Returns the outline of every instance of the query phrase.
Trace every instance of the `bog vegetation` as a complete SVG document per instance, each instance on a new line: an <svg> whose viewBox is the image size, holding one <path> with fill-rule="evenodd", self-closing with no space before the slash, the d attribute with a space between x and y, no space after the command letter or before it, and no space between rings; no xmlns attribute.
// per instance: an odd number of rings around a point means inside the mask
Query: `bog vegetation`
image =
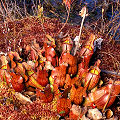
<svg viewBox="0 0 120 120"><path fill-rule="evenodd" d="M0 5L0 82L0 119L3 120L7 119L12 120L39 120L43 119L48 120L48 119L57 120L62 118L67 120L94 119L107 119L111 118L116 119L120 117L119 99L120 89L120 59L119 30L120 26L119 15L120 15L119 8L119 1L94 1L94 8L89 8L89 4L82 1L70 0L56 1L33 1L11 1L1 0ZM107 16L107 12L111 7L111 20ZM75 24L71 24L73 20L77 20ZM93 116L94 113L99 115L97 117ZM73 18L77 14L79 18ZM100 10L101 12L96 13L96 10ZM52 13L52 19L50 16ZM98 17L95 17L97 13ZM60 22L64 20L64 23Z"/></svg>

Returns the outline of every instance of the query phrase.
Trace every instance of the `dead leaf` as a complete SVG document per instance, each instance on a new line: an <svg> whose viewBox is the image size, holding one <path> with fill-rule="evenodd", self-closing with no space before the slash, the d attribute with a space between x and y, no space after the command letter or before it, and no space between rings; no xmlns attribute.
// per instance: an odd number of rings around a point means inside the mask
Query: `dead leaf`
<svg viewBox="0 0 120 120"><path fill-rule="evenodd" d="M55 47L56 46L55 43L55 39L51 37L53 36L50 36L48 33L46 36L47 37L49 41L48 42L51 46Z"/></svg>
<svg viewBox="0 0 120 120"><path fill-rule="evenodd" d="M15 94L15 96L21 103L22 104L32 103L32 101L31 100L20 93L19 92L15 92L14 96Z"/></svg>

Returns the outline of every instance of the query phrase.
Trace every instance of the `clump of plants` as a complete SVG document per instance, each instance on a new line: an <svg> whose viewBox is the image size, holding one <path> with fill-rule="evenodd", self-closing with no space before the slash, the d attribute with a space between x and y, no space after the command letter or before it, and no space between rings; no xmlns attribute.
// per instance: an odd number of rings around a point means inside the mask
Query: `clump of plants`
<svg viewBox="0 0 120 120"><path fill-rule="evenodd" d="M107 111L107 110L114 102L120 91L119 68L119 55L116 60L115 56L110 53L103 51L103 47L101 50L94 51L95 46L94 44L97 38L101 37L101 35L97 35L91 30L87 31L83 26L83 24L86 14L86 6L82 9L80 14L83 19L81 26L74 26L67 24L68 19L71 5L72 2L68 0L67 2L66 0L62 2L65 4L68 14L65 24L60 23L57 19L51 19L44 16L43 11L43 7L38 6L38 16L34 17L30 17L19 20L10 20L5 24L1 24L0 32L1 36L1 41L3 41L0 45L2 51L0 55L0 111L0 119L8 119L12 120L23 119L33 120L42 119L52 119L56 120L61 118L68 119L85 119L87 116L91 119L97 119L90 115L86 113L92 110L98 114L99 119L108 118L114 117L111 110ZM106 68L105 64L104 59L105 61L107 55L113 60L114 66L110 64L110 66ZM111 80L107 75L107 83L101 74L104 68L108 76L109 72L113 75ZM116 48L113 52L119 52ZM113 72L112 70L118 70L117 72ZM105 58L101 58L104 54ZM104 117L104 113L107 114ZM76 37L74 41L72 40ZM120 47L116 45L118 48Z"/></svg>

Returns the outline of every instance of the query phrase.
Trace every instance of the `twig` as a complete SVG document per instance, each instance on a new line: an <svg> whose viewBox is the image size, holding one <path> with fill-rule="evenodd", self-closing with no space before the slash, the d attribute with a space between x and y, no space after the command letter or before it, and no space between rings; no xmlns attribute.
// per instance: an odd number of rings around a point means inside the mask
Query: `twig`
<svg viewBox="0 0 120 120"><path fill-rule="evenodd" d="M1 0L1 4L3 5L4 9L10 20L11 20L10 14L9 13L4 3L3 4L3 0Z"/></svg>
<svg viewBox="0 0 120 120"><path fill-rule="evenodd" d="M20 16L23 19L23 17L22 14L19 12L18 8L16 10L17 13L20 15ZM17 6L16 6L17 7Z"/></svg>
<svg viewBox="0 0 120 120"><path fill-rule="evenodd" d="M101 28L103 29L100 29L103 34L105 32L105 28L104 15L104 8L102 8L102 17Z"/></svg>
<svg viewBox="0 0 120 120"><path fill-rule="evenodd" d="M62 27L58 32L57 35L59 35L59 34L65 26L67 23L69 18L70 10L67 10L68 15L66 21Z"/></svg>
<svg viewBox="0 0 120 120"><path fill-rule="evenodd" d="M112 23L118 18L119 19L120 12L114 16L114 19L111 18L111 19L107 25L105 26L108 26Z"/></svg>
<svg viewBox="0 0 120 120"><path fill-rule="evenodd" d="M85 20L86 11L85 9L85 13L82 20L80 29L79 36L79 43L80 41L81 33L83 25L84 20Z"/></svg>
<svg viewBox="0 0 120 120"><path fill-rule="evenodd" d="M35 12L33 8L32 7L34 15L38 14L37 13L37 9L36 6L34 2L34 0L32 0L33 6L35 8Z"/></svg>
<svg viewBox="0 0 120 120"><path fill-rule="evenodd" d="M27 12L25 2L25 0L24 1L24 6L25 16L27 16Z"/></svg>
<svg viewBox="0 0 120 120"><path fill-rule="evenodd" d="M111 71L107 70L103 70L102 68L101 72L108 74L110 74L120 76L120 72Z"/></svg>
<svg viewBox="0 0 120 120"><path fill-rule="evenodd" d="M109 53L105 52L99 52L107 55L109 55L114 61L114 66L116 63L116 65L119 70L119 65L120 65L119 61L114 58L114 56Z"/></svg>
<svg viewBox="0 0 120 120"><path fill-rule="evenodd" d="M16 18L16 2L15 0L15 5L14 14L14 18Z"/></svg>
<svg viewBox="0 0 120 120"><path fill-rule="evenodd" d="M113 12L114 8L113 7L113 3L112 6L112 18L113 16Z"/></svg>
<svg viewBox="0 0 120 120"><path fill-rule="evenodd" d="M113 36L114 37L116 32L120 26L120 22L118 25L118 26L115 27L115 30L113 35L112 38L113 40Z"/></svg>
<svg viewBox="0 0 120 120"><path fill-rule="evenodd" d="M3 15L4 13L3 9L0 3L0 10Z"/></svg>
<svg viewBox="0 0 120 120"><path fill-rule="evenodd" d="M87 11L85 5L80 12L81 12L80 15L82 18L82 20L79 33L78 42L78 43L75 48L74 51L73 55L75 55L79 46L79 45L81 34L82 29L83 25L86 15Z"/></svg>
<svg viewBox="0 0 120 120"><path fill-rule="evenodd" d="M103 113L110 100L111 93L112 89L110 89L108 96L107 101L104 106L102 110Z"/></svg>
<svg viewBox="0 0 120 120"><path fill-rule="evenodd" d="M66 19L53 11L51 9L50 12L54 14L56 16L61 18L65 20Z"/></svg>
<svg viewBox="0 0 120 120"><path fill-rule="evenodd" d="M115 23L110 29L107 34L106 37L107 37L112 30L113 30L116 25Z"/></svg>

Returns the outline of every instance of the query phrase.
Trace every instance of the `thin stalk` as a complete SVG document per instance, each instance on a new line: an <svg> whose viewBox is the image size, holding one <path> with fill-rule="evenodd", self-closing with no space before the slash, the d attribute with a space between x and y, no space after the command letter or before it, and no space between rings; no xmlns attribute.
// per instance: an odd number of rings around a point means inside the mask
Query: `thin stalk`
<svg viewBox="0 0 120 120"><path fill-rule="evenodd" d="M120 76L120 72L111 71L107 70L103 70L102 68L101 72L108 74L110 74Z"/></svg>
<svg viewBox="0 0 120 120"><path fill-rule="evenodd" d="M114 23L120 18L116 17L118 18L115 18L106 25L106 27L109 27L111 23L112 24L116 24Z"/></svg>
<svg viewBox="0 0 120 120"><path fill-rule="evenodd" d="M40 0L39 1L39 6L41 4Z"/></svg>
<svg viewBox="0 0 120 120"><path fill-rule="evenodd" d="M15 25L15 21L14 24L14 50L15 52L16 44L16 36L15 38L16 34Z"/></svg>
<svg viewBox="0 0 120 120"><path fill-rule="evenodd" d="M102 18L101 27L101 31L103 34L105 30L105 26L104 17L104 8L102 8Z"/></svg>
<svg viewBox="0 0 120 120"><path fill-rule="evenodd" d="M23 18L22 14L21 14L18 9L17 7L16 12L21 16L19 17Z"/></svg>
<svg viewBox="0 0 120 120"><path fill-rule="evenodd" d="M5 41L6 45L9 43L7 43L8 37L8 22L6 21L4 21L5 29ZM7 51L7 47L6 46L6 51Z"/></svg>
<svg viewBox="0 0 120 120"><path fill-rule="evenodd" d="M3 5L4 9L10 20L11 20L10 14L9 13L4 3L3 4L3 0L1 0L1 4Z"/></svg>
<svg viewBox="0 0 120 120"><path fill-rule="evenodd" d="M59 17L65 20L65 18L56 13L52 10L49 11L52 13L57 17Z"/></svg>
<svg viewBox="0 0 120 120"><path fill-rule="evenodd" d="M115 66L119 69L120 62L112 55L111 54L111 53L104 52L100 52L101 54L105 54L109 56L113 59L113 62L114 66L117 65Z"/></svg>
<svg viewBox="0 0 120 120"><path fill-rule="evenodd" d="M15 0L15 5L14 14L14 18L16 18L16 2Z"/></svg>
<svg viewBox="0 0 120 120"><path fill-rule="evenodd" d="M113 16L113 10L114 12L113 3L112 5L112 18Z"/></svg>
<svg viewBox="0 0 120 120"><path fill-rule="evenodd" d="M1 2L3 6L6 13L8 14L7 8L6 7L2 0L1 1Z"/></svg>
<svg viewBox="0 0 120 120"><path fill-rule="evenodd" d="M45 4L47 4L48 7L49 5L52 9L52 10L56 11L56 10L53 6L50 1L44 0Z"/></svg>
<svg viewBox="0 0 120 120"><path fill-rule="evenodd" d="M35 11L33 10L35 16L37 14L37 10L36 5L35 6L34 0L32 0L33 4L34 9L35 7Z"/></svg>
<svg viewBox="0 0 120 120"><path fill-rule="evenodd" d="M115 23L108 32L106 36L108 36L111 31L113 30L116 25ZM119 28L119 25L118 26Z"/></svg>
<svg viewBox="0 0 120 120"><path fill-rule="evenodd" d="M112 24L114 20L115 19L119 18L120 12L118 12L114 17L114 19L111 17L111 19L107 25L109 25L111 22ZM116 12L115 10L114 13Z"/></svg>
<svg viewBox="0 0 120 120"><path fill-rule="evenodd" d="M81 34L83 25L86 15L86 7L83 7L81 11L81 14L82 20L79 33L78 42L78 43L75 48L74 51L73 55L75 55L79 46ZM84 12L84 13L83 14L83 12Z"/></svg>
<svg viewBox="0 0 120 120"><path fill-rule="evenodd" d="M118 25L118 26L115 27L115 30L113 35L112 38L113 40L113 36L114 37L116 32L120 26L120 22Z"/></svg>
<svg viewBox="0 0 120 120"><path fill-rule="evenodd" d="M94 0L94 5L96 9L96 0Z"/></svg>
<svg viewBox="0 0 120 120"><path fill-rule="evenodd" d="M117 9L118 11L119 4L119 0L117 0Z"/></svg>
<svg viewBox="0 0 120 120"><path fill-rule="evenodd" d="M8 2L5 0L6 8L8 11Z"/></svg>
<svg viewBox="0 0 120 120"><path fill-rule="evenodd" d="M25 2L25 0L24 1L24 6L25 16L27 16L27 12Z"/></svg>
<svg viewBox="0 0 120 120"><path fill-rule="evenodd" d="M85 19L85 15L84 15L82 20L80 29L79 36L79 43L80 41L81 33L83 25Z"/></svg>
<svg viewBox="0 0 120 120"><path fill-rule="evenodd" d="M111 95L111 91L112 91L110 88L109 95L107 101L104 106L102 110L103 113L110 100Z"/></svg>
<svg viewBox="0 0 120 120"><path fill-rule="evenodd" d="M0 10L3 16L4 16L4 11L0 3Z"/></svg>
<svg viewBox="0 0 120 120"><path fill-rule="evenodd" d="M108 24L105 26L107 27L116 20L119 19L120 11L119 13L115 15L113 20L110 20ZM112 18L111 17L111 19L112 19Z"/></svg>
<svg viewBox="0 0 120 120"><path fill-rule="evenodd" d="M37 1L37 0L36 1L36 6L38 6ZM37 8L35 9L37 10ZM37 12L38 11L36 11L36 12Z"/></svg>
<svg viewBox="0 0 120 120"><path fill-rule="evenodd" d="M62 27L58 32L57 35L59 35L59 34L66 25L68 21L70 12L70 10L67 10L68 15L66 21Z"/></svg>
<svg viewBox="0 0 120 120"><path fill-rule="evenodd" d="M116 34L116 38L115 42L120 42L120 34L118 34L117 36ZM117 38L118 38L118 39L117 40ZM119 54L119 56L120 56L120 55Z"/></svg>

